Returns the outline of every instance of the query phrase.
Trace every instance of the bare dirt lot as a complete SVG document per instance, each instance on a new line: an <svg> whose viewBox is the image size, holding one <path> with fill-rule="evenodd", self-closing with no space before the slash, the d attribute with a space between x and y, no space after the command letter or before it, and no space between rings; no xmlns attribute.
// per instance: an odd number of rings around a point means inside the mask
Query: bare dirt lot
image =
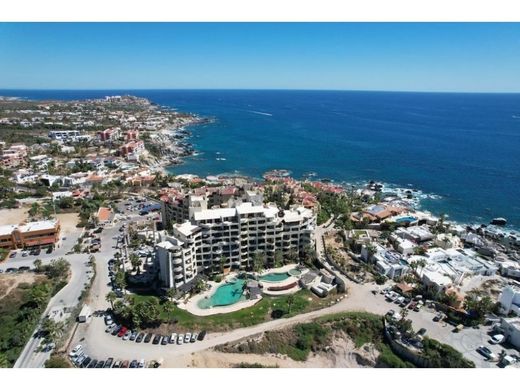
<svg viewBox="0 0 520 390"><path fill-rule="evenodd" d="M0 274L0 300L6 296L14 289L22 283L32 284L37 280L45 278L43 275L37 275L33 273L23 273L19 274Z"/></svg>

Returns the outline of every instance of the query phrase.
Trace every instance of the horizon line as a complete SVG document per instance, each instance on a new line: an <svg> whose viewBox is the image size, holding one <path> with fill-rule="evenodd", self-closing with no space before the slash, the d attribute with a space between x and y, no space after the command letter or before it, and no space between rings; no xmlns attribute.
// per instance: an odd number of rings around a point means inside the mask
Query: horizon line
<svg viewBox="0 0 520 390"><path fill-rule="evenodd" d="M119 87L115 88L24 88L0 87L0 91L93 91L91 92L102 91L286 91L319 92L368 92L391 93L413 93L436 94L520 94L520 90L516 92L510 91L447 91L401 90L358 89L324 89L318 88L314 89L310 88L135 88L127 87L123 88Z"/></svg>

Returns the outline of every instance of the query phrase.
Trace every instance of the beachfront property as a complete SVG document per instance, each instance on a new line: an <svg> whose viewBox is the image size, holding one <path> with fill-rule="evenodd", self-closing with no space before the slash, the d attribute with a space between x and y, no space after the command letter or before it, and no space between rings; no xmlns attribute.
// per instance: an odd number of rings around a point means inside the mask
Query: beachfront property
<svg viewBox="0 0 520 390"><path fill-rule="evenodd" d="M497 265L479 256L478 253L471 249L454 248L444 249L435 247L427 250L425 256L411 256L407 259L408 263L415 262L422 260L426 263L425 267L419 270L420 275L423 283L427 286L438 292L444 291L448 288L461 286L466 278L470 278L477 275L488 276L495 275L498 269Z"/></svg>
<svg viewBox="0 0 520 390"><path fill-rule="evenodd" d="M13 249L54 245L59 240L60 230L60 224L58 220L44 220L40 221L23 223L18 225L4 225L0 226L0 248L12 250Z"/></svg>
<svg viewBox="0 0 520 390"><path fill-rule="evenodd" d="M127 161L139 161L141 155L145 150L145 146L143 140L132 141L128 142L120 147L119 150L121 156L125 157Z"/></svg>
<svg viewBox="0 0 520 390"><path fill-rule="evenodd" d="M276 251L286 255L292 251L299 254L307 245L312 245L315 217L312 211L301 206L283 210L271 205L254 205L250 202L245 202L233 207L208 209L203 197L190 197L191 205L188 209L188 220L180 224L172 224L172 234L165 236L157 246L157 256L161 270L160 279L166 287L176 287L190 281L198 272L211 273L223 268L236 270L250 268L253 256L259 252L263 253L268 264L274 264ZM166 220L167 227L171 225L171 221ZM221 263L223 257L225 262Z"/></svg>
<svg viewBox="0 0 520 390"><path fill-rule="evenodd" d="M401 277L409 272L409 267L407 262L403 258L402 254L392 249L386 248L381 245L376 245L375 249L372 253L367 246L363 246L361 252L361 257L364 261L374 265L374 269L380 274L392 279Z"/></svg>

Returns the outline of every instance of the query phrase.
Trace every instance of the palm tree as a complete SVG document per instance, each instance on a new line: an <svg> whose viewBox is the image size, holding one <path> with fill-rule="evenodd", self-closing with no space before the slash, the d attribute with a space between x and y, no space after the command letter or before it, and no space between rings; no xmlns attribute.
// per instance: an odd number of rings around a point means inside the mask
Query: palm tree
<svg viewBox="0 0 520 390"><path fill-rule="evenodd" d="M117 299L117 296L115 292L113 291L111 291L107 293L105 298L107 302L109 302L111 306L112 310L114 310L114 303Z"/></svg>
<svg viewBox="0 0 520 390"><path fill-rule="evenodd" d="M220 267L220 272L223 273L224 273L224 269L227 263L227 258L225 256L221 256L220 259L219 263Z"/></svg>
<svg viewBox="0 0 520 390"><path fill-rule="evenodd" d="M34 266L36 270L36 272L41 272L42 262L42 260L40 259L36 259L33 263Z"/></svg>
<svg viewBox="0 0 520 390"><path fill-rule="evenodd" d="M134 271L138 270L137 271L138 275L140 272L140 266L142 265L142 261L139 256L135 253L131 253L129 257L130 261Z"/></svg>
<svg viewBox="0 0 520 390"><path fill-rule="evenodd" d="M0 368L9 368L10 366L9 362L7 358L4 354L0 353Z"/></svg>
<svg viewBox="0 0 520 390"><path fill-rule="evenodd" d="M288 297L287 295L287 300L286 300L288 307L288 311L290 314L292 306L294 302L294 297L293 295L289 295Z"/></svg>
<svg viewBox="0 0 520 390"><path fill-rule="evenodd" d="M174 288L169 288L166 292L166 296L171 300L173 300L175 298L176 294L176 289Z"/></svg>
<svg viewBox="0 0 520 390"><path fill-rule="evenodd" d="M417 260L417 262L418 267L421 269L421 272L427 264L425 259L421 259Z"/></svg>
<svg viewBox="0 0 520 390"><path fill-rule="evenodd" d="M56 321L49 318L45 318L42 323L41 327L43 331L47 334L46 339L52 342L56 342L57 339L63 334L64 330L64 323L62 322L56 322Z"/></svg>

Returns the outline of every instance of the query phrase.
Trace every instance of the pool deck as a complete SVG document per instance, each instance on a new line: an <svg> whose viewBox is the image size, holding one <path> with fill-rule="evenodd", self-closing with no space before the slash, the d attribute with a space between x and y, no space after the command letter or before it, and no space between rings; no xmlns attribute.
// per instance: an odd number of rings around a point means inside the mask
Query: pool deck
<svg viewBox="0 0 520 390"><path fill-rule="evenodd" d="M178 304L178 307L198 316L206 316L229 313L253 306L263 298L261 297L252 300L240 301L231 305L221 306L217 306L205 309L201 309L198 305L199 301L214 294L217 288L223 285L228 281L237 277L239 273L233 272L225 276L220 283L209 281L210 289L192 297L185 302ZM278 291L267 291L267 287L290 284L300 279L294 276L290 276L282 281L261 281L263 286L262 293L271 296L280 296L295 293L301 289L298 285L288 290ZM281 267L268 269L259 274L258 277L271 273L285 273L297 267L297 263L291 263Z"/></svg>
<svg viewBox="0 0 520 390"><path fill-rule="evenodd" d="M268 269L264 270L262 273L258 274L259 278L267 274L274 273L286 273L291 270L297 267L299 265L295 263L291 263L281 267ZM276 282L271 282L262 280L262 283L266 282L267 283L280 283L280 281ZM284 282L289 279L285 279L287 280L283 280L283 283Z"/></svg>
<svg viewBox="0 0 520 390"><path fill-rule="evenodd" d="M260 280L263 286L262 293L269 296L279 296L293 294L301 289L298 284L290 289L286 290L276 291L269 291L267 287L289 285L289 284L300 281L298 277L290 275L288 278L281 281L276 281ZM295 262L281 267L269 269L261 273L258 278L260 278L264 275L271 273L286 273L298 266Z"/></svg>
<svg viewBox="0 0 520 390"><path fill-rule="evenodd" d="M233 272L229 274L219 283L210 281L207 283L211 286L210 289L192 297L185 303L178 304L179 308L186 310L192 314L199 316L206 316L229 313L253 306L263 298L261 297L252 300L240 301L230 305L222 306L217 306L205 309L198 308L198 302L202 299L209 297L214 294L217 288L225 284L229 280L236 278L238 274Z"/></svg>

